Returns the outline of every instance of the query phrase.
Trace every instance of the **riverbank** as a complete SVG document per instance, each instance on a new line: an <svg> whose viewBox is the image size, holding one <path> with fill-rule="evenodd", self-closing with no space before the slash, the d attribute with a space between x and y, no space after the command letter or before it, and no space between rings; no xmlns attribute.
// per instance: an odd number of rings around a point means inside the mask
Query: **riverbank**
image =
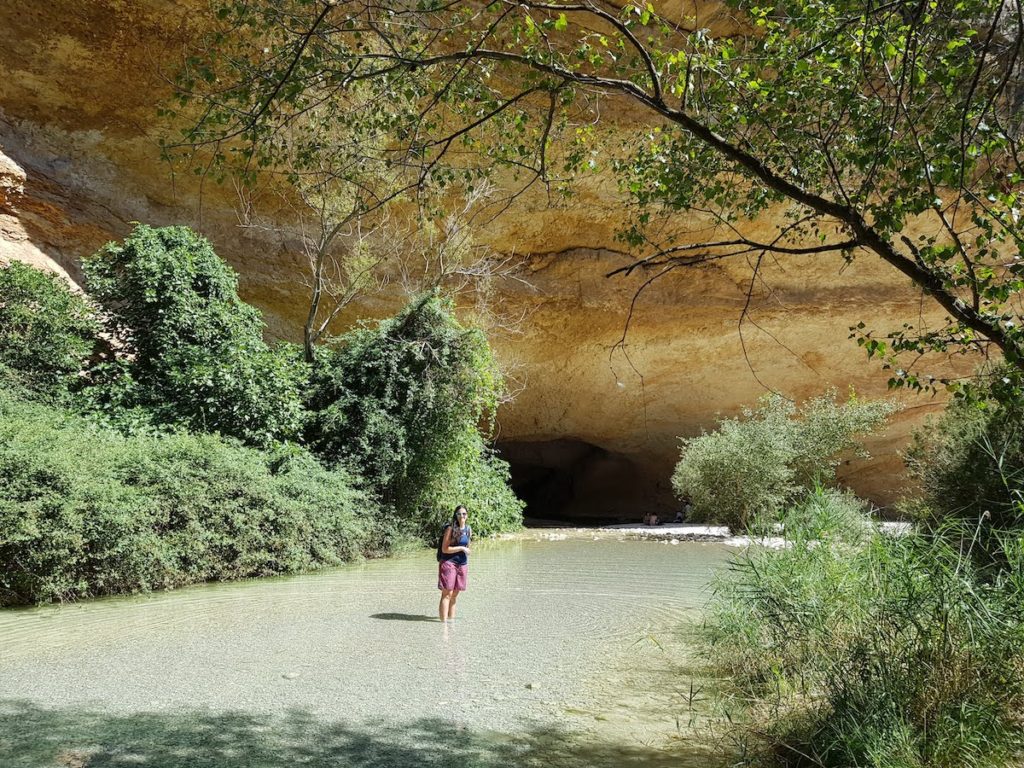
<svg viewBox="0 0 1024 768"><path fill-rule="evenodd" d="M558 541L565 540L654 540L669 544L678 544L683 542L718 543L726 546L743 548L755 543L771 547L782 547L785 539L781 536L759 537L733 535L727 526L691 524L665 524L654 526L622 524L594 527L528 528L516 533L504 534L499 538ZM893 535L900 535L909 532L912 527L910 523L895 521L884 521L876 523L881 532Z"/></svg>

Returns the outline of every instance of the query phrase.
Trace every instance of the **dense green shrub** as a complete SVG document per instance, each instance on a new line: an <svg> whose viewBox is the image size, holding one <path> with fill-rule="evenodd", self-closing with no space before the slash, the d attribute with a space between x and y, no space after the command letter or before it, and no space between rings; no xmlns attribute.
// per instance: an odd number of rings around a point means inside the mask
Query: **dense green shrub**
<svg viewBox="0 0 1024 768"><path fill-rule="evenodd" d="M90 293L105 308L114 334L123 345L118 363L101 371L93 400L113 413L142 406L158 422L184 425L195 431L217 432L260 445L297 435L302 419L301 392L308 374L300 349L285 345L272 349L263 341L261 314L237 296L237 275L214 252L209 242L186 227L153 228L139 224L123 243L110 243L83 264Z"/></svg>
<svg viewBox="0 0 1024 768"><path fill-rule="evenodd" d="M479 433L467 431L461 436L465 443L462 450L439 469L436 474L428 476L416 499L416 532L429 542L439 534L444 523L450 520L452 512L458 504L465 505L471 514L470 523L476 536L485 536L519 529L522 525L523 502L518 499L510 487L509 465L488 448Z"/></svg>
<svg viewBox="0 0 1024 768"><path fill-rule="evenodd" d="M341 563L378 547L375 507L354 485L346 471L326 469L301 450L275 454L246 447L215 435L149 434L126 436L64 411L0 395L0 534L0 605L72 598L176 586L200 581L299 571Z"/></svg>
<svg viewBox="0 0 1024 768"><path fill-rule="evenodd" d="M462 326L454 316L450 302L430 294L417 299L394 318L356 329L338 340L335 348L323 351L313 381L305 439L312 450L329 462L350 464L360 472L385 505L416 533L430 536L458 501L470 507L475 532L486 534L518 525L522 505L507 486L507 465L488 451L479 427L491 423L504 387L485 336L480 331Z"/></svg>
<svg viewBox="0 0 1024 768"><path fill-rule="evenodd" d="M99 328L88 304L50 277L19 266L0 271L0 503L0 604L64 599L315 568L395 546L411 536L432 536L457 502L471 507L475 532L482 535L519 526L522 506L508 487L508 467L489 450L479 429L491 424L503 387L484 335L457 323L449 302L427 295L394 319L349 334L324 355L313 384L298 347L265 345L259 313L237 297L237 277L204 240L188 229L138 226L123 244L109 244L85 264L88 283L105 310L114 358L90 366L88 378L68 402L85 415L26 402L30 390L64 391L78 376ZM331 470L304 449L275 442L298 435L306 415L303 397L308 397L316 416L304 434ZM242 447L231 436L260 446L279 445L273 451ZM389 514L379 515L378 497Z"/></svg>
<svg viewBox="0 0 1024 768"><path fill-rule="evenodd" d="M936 535L913 533L895 537L866 532L850 508L850 500L818 493L785 518L787 546L775 549L754 546L739 556L716 587L701 636L713 668L723 675L720 685L733 723L741 723L748 755L765 764L899 768L1008 766L1020 757L1024 739L1019 719L1024 703L1024 547L1019 537L1007 540L1008 567L995 578L979 577L968 554L974 532L965 526Z"/></svg>
<svg viewBox="0 0 1024 768"><path fill-rule="evenodd" d="M58 277L18 262L13 262L6 266L0 265L0 365L8 368L3 378L18 381L32 392L50 398L60 398L80 383L83 369L96 344L100 326L94 309L86 300L72 292L67 284Z"/></svg>
<svg viewBox="0 0 1024 768"><path fill-rule="evenodd" d="M1012 402L1001 404L989 402L983 407L965 401L953 401L940 418L917 431L905 457L910 473L919 483L921 495L914 506L925 523L937 526L950 519L962 519L976 524L984 518L982 534L986 541L993 531L1021 527L1024 523L1020 516L1019 502L1024 491L1024 403Z"/></svg>
<svg viewBox="0 0 1024 768"><path fill-rule="evenodd" d="M872 433L896 410L894 405L885 401L867 402L851 398L843 404L836 404L833 393L808 401L801 408L777 395L765 398L756 410L744 409L741 418L721 419L717 431L682 440L681 458L672 477L673 487L679 496L690 500L692 507L691 520L722 523L735 530L745 530L758 516L773 515L785 504L818 483L832 484L841 453L852 451L864 452L853 436Z"/></svg>

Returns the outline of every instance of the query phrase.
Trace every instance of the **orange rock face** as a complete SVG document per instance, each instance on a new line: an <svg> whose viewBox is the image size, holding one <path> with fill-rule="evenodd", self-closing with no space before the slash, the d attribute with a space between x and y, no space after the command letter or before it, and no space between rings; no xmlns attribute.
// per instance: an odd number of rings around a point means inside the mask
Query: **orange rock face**
<svg viewBox="0 0 1024 768"><path fill-rule="evenodd" d="M887 266L863 256L848 267L835 257L771 260L755 282L748 311L743 313L751 283L751 266L740 260L678 271L654 283L637 298L627 327L630 306L646 275L604 277L630 260L613 238L621 217L607 177L582 187L578 197L554 210L538 194L490 225L483 236L497 252L518 254L526 284L510 280L497 287L507 308L526 313L519 334L495 337L495 344L512 371L519 395L500 414L499 444L513 462L517 481L535 497L534 515L558 511L578 517L639 519L645 510L673 507L667 479L678 453L678 438L714 428L717 415L732 415L771 389L801 400L831 387L869 397L886 397L886 374L847 337L858 320L882 331L943 314ZM190 224L206 234L240 273L242 296L265 312L270 335L298 340L307 307L303 259L285 238L239 228L232 190L176 177L159 159L157 110L185 40L202 24L200 2L182 4L163 0L102 0L80 3L16 4L0 12L0 260L19 259L55 268L76 279L78 261L108 240L125 236L133 222ZM869 443L874 459L846 464L842 475L858 491L884 504L894 500L905 483L898 451L915 425L942 407L940 400L904 394L898 397L906 406L885 434ZM380 314L396 307L399 296L367 300L357 312Z"/></svg>

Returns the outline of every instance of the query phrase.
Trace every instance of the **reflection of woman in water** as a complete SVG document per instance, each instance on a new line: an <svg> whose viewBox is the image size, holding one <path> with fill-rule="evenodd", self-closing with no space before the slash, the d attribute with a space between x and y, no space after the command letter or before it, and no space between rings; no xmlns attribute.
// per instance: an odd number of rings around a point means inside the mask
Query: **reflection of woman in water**
<svg viewBox="0 0 1024 768"><path fill-rule="evenodd" d="M454 512L451 524L445 527L440 549L441 558L439 566L438 588L442 591L439 606L439 619L444 622L455 617L458 594L466 589L467 580L468 556L472 531L467 522L468 513L465 506L459 505Z"/></svg>

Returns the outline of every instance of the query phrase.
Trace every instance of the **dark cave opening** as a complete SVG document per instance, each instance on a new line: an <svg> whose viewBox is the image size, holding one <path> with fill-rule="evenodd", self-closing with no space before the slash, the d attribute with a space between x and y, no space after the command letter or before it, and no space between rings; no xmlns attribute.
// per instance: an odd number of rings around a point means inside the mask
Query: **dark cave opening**
<svg viewBox="0 0 1024 768"><path fill-rule="evenodd" d="M510 464L511 484L518 496L526 503L525 522L527 526L578 525L597 525L639 522L648 510L663 514L675 507L667 481L652 467L643 465L632 458L577 439L560 438L541 441L502 441L497 444L498 453Z"/></svg>

